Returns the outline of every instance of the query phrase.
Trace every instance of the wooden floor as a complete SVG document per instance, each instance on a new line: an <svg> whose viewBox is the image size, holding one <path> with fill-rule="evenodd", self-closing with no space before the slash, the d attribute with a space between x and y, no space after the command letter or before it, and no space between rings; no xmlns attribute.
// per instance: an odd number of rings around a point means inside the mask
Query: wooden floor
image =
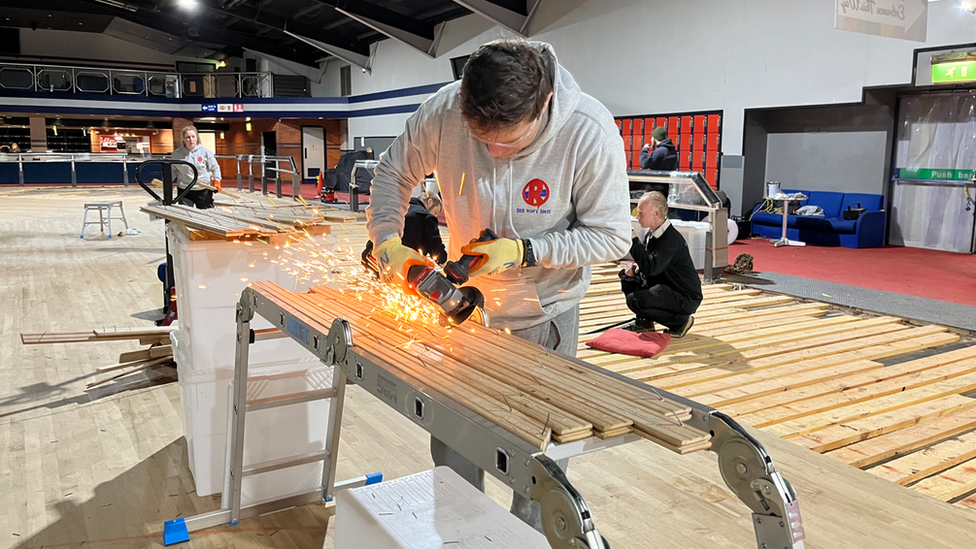
<svg viewBox="0 0 976 549"><path fill-rule="evenodd" d="M731 285L719 284L703 288L705 297L690 335L672 342L664 352L650 360L592 350L585 343L596 335L582 335L578 357L601 366L722 410L742 423L753 426L932 497L976 510L976 398L963 395L976 391L976 342L939 326L910 324L898 317L847 314L816 302L801 303L791 297L763 294L757 289L734 289ZM596 269L588 298L581 304L581 335L629 317L616 278L617 267L606 266Z"/></svg>
<svg viewBox="0 0 976 549"><path fill-rule="evenodd" d="M146 327L161 298L154 270L163 257L162 223L152 223L135 207L146 200L140 189L0 189L0 506L0 547L128 548L161 546L162 521L219 508L217 497L197 497L187 465L177 383L151 387L93 400L83 389L98 365L113 364L121 352L139 349L137 342L22 346L18 332L75 331L93 326ZM680 457L650 442L640 442L572 460L568 476L589 503L596 524L617 548L677 547L752 548L756 545L748 509L726 489L710 451ZM968 509L951 506L759 430L754 432L798 491L808 534L808 548L856 547L874 549L930 547L970 549L976 536L976 516ZM351 386L345 410L339 458L340 479L379 470L390 479L430 468L426 434L373 397ZM196 534L186 547L331 548L330 507L311 505ZM138 237L78 239L84 201L124 199L130 225L144 231ZM341 241L358 246L364 236L360 223L334 228ZM492 479L487 494L505 505L510 494Z"/></svg>

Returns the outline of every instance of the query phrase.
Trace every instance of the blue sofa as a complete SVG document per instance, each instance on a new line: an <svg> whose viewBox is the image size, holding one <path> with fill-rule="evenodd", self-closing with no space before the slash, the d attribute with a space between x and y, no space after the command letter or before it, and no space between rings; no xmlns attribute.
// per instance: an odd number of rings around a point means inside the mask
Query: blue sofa
<svg viewBox="0 0 976 549"><path fill-rule="evenodd" d="M874 194L846 193L822 191L789 190L783 189L785 193L801 192L810 198L799 202L799 206L812 205L821 207L824 211L824 217L789 215L787 221L787 237L792 240L798 240L811 245L828 246L841 246L851 248L883 247L885 234L886 213L883 209L883 196ZM778 213L764 213L755 211L760 208L761 204L754 209L751 219L751 230L753 234L772 239L780 239L782 232L782 216ZM842 212L850 206L857 209L858 205L866 210L855 220L844 220ZM783 202L776 202L778 208Z"/></svg>

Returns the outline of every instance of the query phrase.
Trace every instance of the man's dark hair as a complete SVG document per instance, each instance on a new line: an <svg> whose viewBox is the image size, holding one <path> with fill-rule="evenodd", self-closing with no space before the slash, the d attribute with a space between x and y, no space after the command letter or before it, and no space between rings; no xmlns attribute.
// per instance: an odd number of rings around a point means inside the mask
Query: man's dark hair
<svg viewBox="0 0 976 549"><path fill-rule="evenodd" d="M524 121L534 119L539 116L553 87L546 60L541 52L524 40L507 39L490 42L482 46L470 56L464 68L461 89L461 113L474 131L488 133L512 127Z"/></svg>

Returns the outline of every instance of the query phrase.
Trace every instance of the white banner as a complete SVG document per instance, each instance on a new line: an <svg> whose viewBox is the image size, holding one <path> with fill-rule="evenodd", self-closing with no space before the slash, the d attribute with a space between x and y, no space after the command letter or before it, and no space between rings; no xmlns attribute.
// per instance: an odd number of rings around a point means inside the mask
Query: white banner
<svg viewBox="0 0 976 549"><path fill-rule="evenodd" d="M843 30L886 37L925 42L926 38L928 0L835 0L835 28Z"/></svg>

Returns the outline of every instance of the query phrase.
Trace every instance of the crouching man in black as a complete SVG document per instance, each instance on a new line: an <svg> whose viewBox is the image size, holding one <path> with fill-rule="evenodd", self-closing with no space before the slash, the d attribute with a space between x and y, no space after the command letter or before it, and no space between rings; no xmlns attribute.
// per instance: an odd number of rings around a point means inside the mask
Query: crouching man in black
<svg viewBox="0 0 976 549"><path fill-rule="evenodd" d="M637 317L633 328L638 331L653 330L655 322L667 328L666 332L680 338L687 334L694 322L693 315L703 300L700 280L684 238L669 222L667 200L663 194L653 191L643 195L638 204L638 221L641 226L649 230L644 241L634 236L630 252L636 263L619 273L627 304Z"/></svg>

